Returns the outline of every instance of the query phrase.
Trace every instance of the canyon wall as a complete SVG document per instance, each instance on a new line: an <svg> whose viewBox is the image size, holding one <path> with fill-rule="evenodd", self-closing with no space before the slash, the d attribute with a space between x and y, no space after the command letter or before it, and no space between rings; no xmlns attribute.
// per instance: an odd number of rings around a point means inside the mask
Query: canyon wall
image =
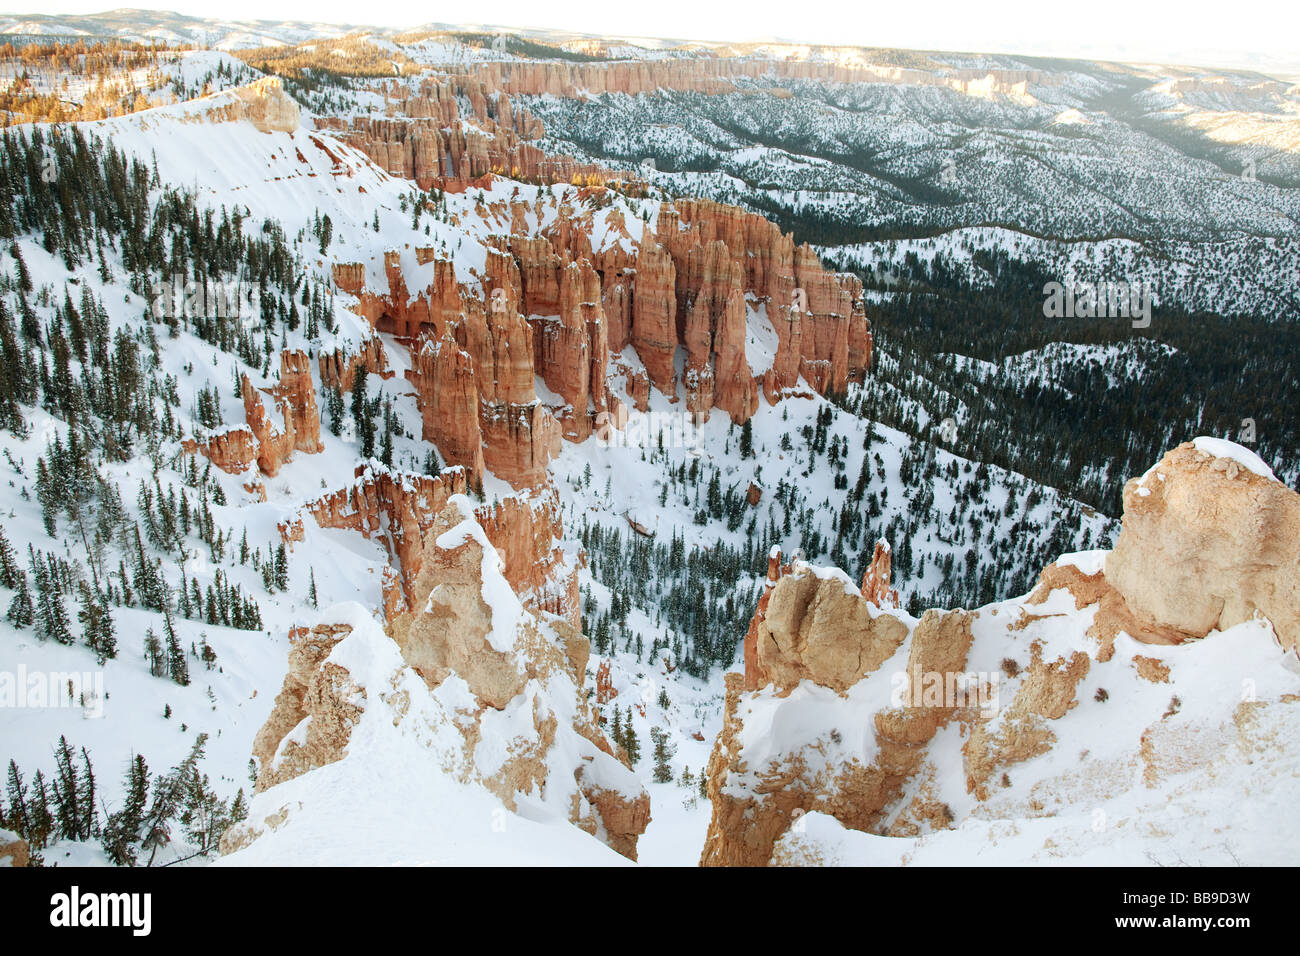
<svg viewBox="0 0 1300 956"><path fill-rule="evenodd" d="M468 471L459 467L445 468L438 478L393 470L372 461L357 467L354 480L343 488L322 495L303 506L299 515L284 522L282 532L288 541L302 540L301 522L309 517L318 527L356 531L366 537L379 540L390 556L391 572L383 581L383 601L386 621L419 604L414 585L423 568L430 546L430 531L451 497L468 491ZM577 570L566 564L561 546L562 530L558 495L550 488L536 493L507 497L476 509L475 516L502 560L504 577L528 610L553 615L577 628L579 619Z"/></svg>
<svg viewBox="0 0 1300 956"><path fill-rule="evenodd" d="M464 466L475 481L488 469L517 488L541 488L561 437L583 442L604 412L620 419L625 398L643 411L653 386L702 422L717 408L739 425L756 413L761 393L773 404L789 393L838 394L865 377L871 360L871 333L861 307L861 281L825 270L813 253L759 215L709 201L681 200L660 206L655 229L632 230L622 208L606 209L606 191L596 186L563 198L495 200L481 214L513 231L486 237L484 271L471 282L458 281L453 264L426 247L413 250L427 285L409 289L401 252L384 254L384 289L367 286L365 263L337 263L333 271L338 290L356 298L354 308L378 331L393 334L413 352L408 376L418 394L425 439L436 443L449 464ZM751 368L747 344L750 324L767 322L776 334L775 354L763 357L767 367ZM349 372L334 353L320 358L322 380L344 382ZM633 348L645 371L629 368L622 353ZM616 396L606 383L621 374L627 392ZM686 352L681 382L675 366L678 347ZM538 377L551 394L541 402L534 386ZM532 220L548 222L530 233Z"/></svg>

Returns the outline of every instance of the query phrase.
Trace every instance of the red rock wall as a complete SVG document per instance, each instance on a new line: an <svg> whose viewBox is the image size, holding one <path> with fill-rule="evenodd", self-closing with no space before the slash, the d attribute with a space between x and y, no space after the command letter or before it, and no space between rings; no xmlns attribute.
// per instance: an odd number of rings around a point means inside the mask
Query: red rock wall
<svg viewBox="0 0 1300 956"><path fill-rule="evenodd" d="M452 495L467 492L467 474L462 468L447 468L438 478L389 470L372 463L358 467L353 482L306 505L304 509L320 527L356 531L371 539L379 534L394 563L394 572L384 594L386 618L411 607L412 587L424 564L430 531ZM503 560L505 577L527 608L557 615L575 627L580 623L577 570L566 566L560 542L562 534L558 496L553 490L531 497L507 497L493 505L480 507L474 514Z"/></svg>

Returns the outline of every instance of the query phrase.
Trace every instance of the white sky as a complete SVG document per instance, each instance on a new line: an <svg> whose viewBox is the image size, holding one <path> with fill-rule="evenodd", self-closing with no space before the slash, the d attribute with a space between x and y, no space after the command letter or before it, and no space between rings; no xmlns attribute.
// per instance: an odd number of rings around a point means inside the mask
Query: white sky
<svg viewBox="0 0 1300 956"><path fill-rule="evenodd" d="M593 3L541 3L536 0L494 0L489 4L428 4L399 0L227 0L217 5L189 0L125 0L132 6L227 19L289 19L388 26L412 26L433 21L563 29L587 33L713 40L789 39L795 41L961 51L998 52L1251 66L1266 70L1300 71L1300 0L1089 0L1069 4L1043 0L852 0L848 2L752 0L740 3L710 3L706 0L651 0ZM105 9L104 1L46 0L36 6L44 13L91 13Z"/></svg>

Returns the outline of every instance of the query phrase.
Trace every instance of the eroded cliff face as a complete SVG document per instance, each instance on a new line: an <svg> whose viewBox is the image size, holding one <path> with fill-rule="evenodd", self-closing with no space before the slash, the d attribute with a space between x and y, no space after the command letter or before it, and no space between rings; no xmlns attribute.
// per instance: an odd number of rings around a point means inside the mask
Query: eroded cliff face
<svg viewBox="0 0 1300 956"><path fill-rule="evenodd" d="M468 474L462 467L445 468L437 478L389 469L373 460L357 467L354 480L344 487L316 498L280 526L283 537L291 543L303 539L303 522L308 519L320 527L355 531L384 545L391 563L383 584L383 603L386 622L418 605L420 599L416 584L430 550L429 534L451 497L468 491ZM564 560L559 499L553 488L530 494L508 497L478 508L474 514L503 563L503 574L513 591L530 611L552 615L577 628L579 615L577 572Z"/></svg>
<svg viewBox="0 0 1300 956"><path fill-rule="evenodd" d="M387 355L379 335L372 335L364 340L355 350L347 345L340 345L322 350L317 357L322 388L334 388L345 394L352 388L357 368L364 368L367 373L385 379L391 378L394 374L388 365Z"/></svg>
<svg viewBox="0 0 1300 956"><path fill-rule="evenodd" d="M515 108L506 95L478 78L463 75L427 78L416 93L394 82L378 88L385 101L384 117L321 118L317 126L337 132L344 141L366 154L390 175L412 180L424 191L436 187L456 193L482 183L484 177L494 174L531 181L566 182L578 179L606 179L611 171L597 165L578 161L571 156L546 154L532 142L544 136L543 124L525 108ZM470 102L472 117L460 115L456 93L464 94Z"/></svg>
<svg viewBox="0 0 1300 956"><path fill-rule="evenodd" d="M678 322L684 337L689 318L681 314L682 307L702 300L706 310L738 288L765 301L767 318L780 340L776 355L762 377L762 386L770 402L776 402L784 391L795 387L801 377L818 393L842 392L851 381L861 381L869 366L869 329L859 305L863 288L856 277L826 271L809 246L796 246L791 236L757 214L707 200L680 200L659 212L656 237L673 258L677 270ZM729 321L715 308L707 327L722 370L715 366L713 378L732 385L722 390L723 407L748 408L749 396L730 393L745 362L734 315ZM696 318L697 336L703 336L703 318ZM738 422L748 418L753 410L732 418Z"/></svg>
<svg viewBox="0 0 1300 956"><path fill-rule="evenodd" d="M300 110L296 101L285 92L279 77L267 76L248 84L213 95L203 115L209 122L234 121L246 121L262 132L293 132L299 128L301 121Z"/></svg>
<svg viewBox="0 0 1300 956"><path fill-rule="evenodd" d="M273 478L284 462L290 459L296 450L312 455L324 449L320 439L320 418L307 355L300 351L286 351L281 354L279 384L268 388L255 389L246 375L241 377L241 391L247 422L258 443L257 462L261 472ZM280 415L282 424L271 417L259 392L269 396Z"/></svg>
<svg viewBox="0 0 1300 956"><path fill-rule="evenodd" d="M838 571L770 560L768 581L745 640L745 673L727 675L724 725L706 770L713 814L701 860L706 866L815 862L834 849L806 833L802 820L833 818L837 831L819 823L817 833L912 837L943 832L966 821L1050 817L1073 805L1108 806L1137 788L1152 792L1151 807L1167 806L1168 795L1216 786L1228 766L1278 752L1279 738L1265 727L1286 721L1298 701L1294 576L1300 564L1299 495L1274 480L1250 453L1228 443L1199 439L1171 451L1150 473L1126 486L1123 529L1114 551L1067 556L1045 570L1033 594L970 611L928 611L918 620L896 609L888 577L888 548L879 544L860 590Z"/></svg>
<svg viewBox="0 0 1300 956"><path fill-rule="evenodd" d="M477 519L472 501L457 491L464 477L410 482L387 474L361 474L350 501L367 504L355 510L333 498L320 506L324 521L368 528L372 509L386 510L403 521L400 535L392 537L394 552L401 552L403 601L392 608L385 631L356 604L328 610L318 626L293 630L288 673L272 714L256 738L257 792L247 821L230 829L222 841L223 853L236 853L267 833L311 815L313 808L277 796L304 773L350 759L352 742L362 733L373 752L376 735L413 735L426 746L428 762L462 783L487 790L513 812L521 798L599 838L618 852L635 860L637 839L649 823L649 798L630 770L618 761L589 710L582 690L589 647L571 621L521 604L515 586L535 595L552 581L554 575L537 567L538 511L527 502L489 513L489 523L508 545L505 561Z"/></svg>
<svg viewBox="0 0 1300 956"><path fill-rule="evenodd" d="M739 425L756 413L761 393L772 403L788 394L839 393L866 375L872 345L857 278L826 272L808 247L800 247L763 217L713 202L683 200L660 206L653 225L630 221L603 188L587 188L571 193L493 201L478 207L489 233L485 240L483 269L458 282L456 268L432 248L387 252L383 262L383 289L367 285L366 263L337 263L332 271L339 292L356 298L353 308L378 331L392 334L412 352L408 377L416 388L423 417L423 438L435 442L446 459L480 478L486 469L521 489L542 487L561 438L583 442L602 421L621 421L626 403L644 411L652 386L702 422L717 408ZM355 361L382 367L382 359L363 351L353 360L331 353L320 358L323 381L345 382ZM755 322L778 342L761 367L751 367L747 339ZM686 353L680 383L676 357L679 347ZM535 385L539 377L548 395L540 400Z"/></svg>

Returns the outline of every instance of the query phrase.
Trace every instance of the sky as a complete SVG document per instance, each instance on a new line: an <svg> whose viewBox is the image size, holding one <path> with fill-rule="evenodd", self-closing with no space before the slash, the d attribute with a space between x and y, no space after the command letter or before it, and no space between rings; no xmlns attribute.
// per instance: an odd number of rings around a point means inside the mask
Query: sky
<svg viewBox="0 0 1300 956"><path fill-rule="evenodd" d="M218 6L187 0L134 0L132 6L227 19L290 19L385 26L412 26L433 21L560 29L594 34L732 41L779 39L801 42L959 51L996 52L1238 66L1300 72L1300 0L1252 0L1230 3L1219 0L1100 0L1068 4L1044 0L910 0L906 2L753 0L741 3L709 3L702 0L660 0L632 3L540 3L536 0L494 0L489 4L432 5L401 0L371 0L364 4L340 0L226 0ZM83 14L105 10L105 2L45 0L15 11Z"/></svg>

